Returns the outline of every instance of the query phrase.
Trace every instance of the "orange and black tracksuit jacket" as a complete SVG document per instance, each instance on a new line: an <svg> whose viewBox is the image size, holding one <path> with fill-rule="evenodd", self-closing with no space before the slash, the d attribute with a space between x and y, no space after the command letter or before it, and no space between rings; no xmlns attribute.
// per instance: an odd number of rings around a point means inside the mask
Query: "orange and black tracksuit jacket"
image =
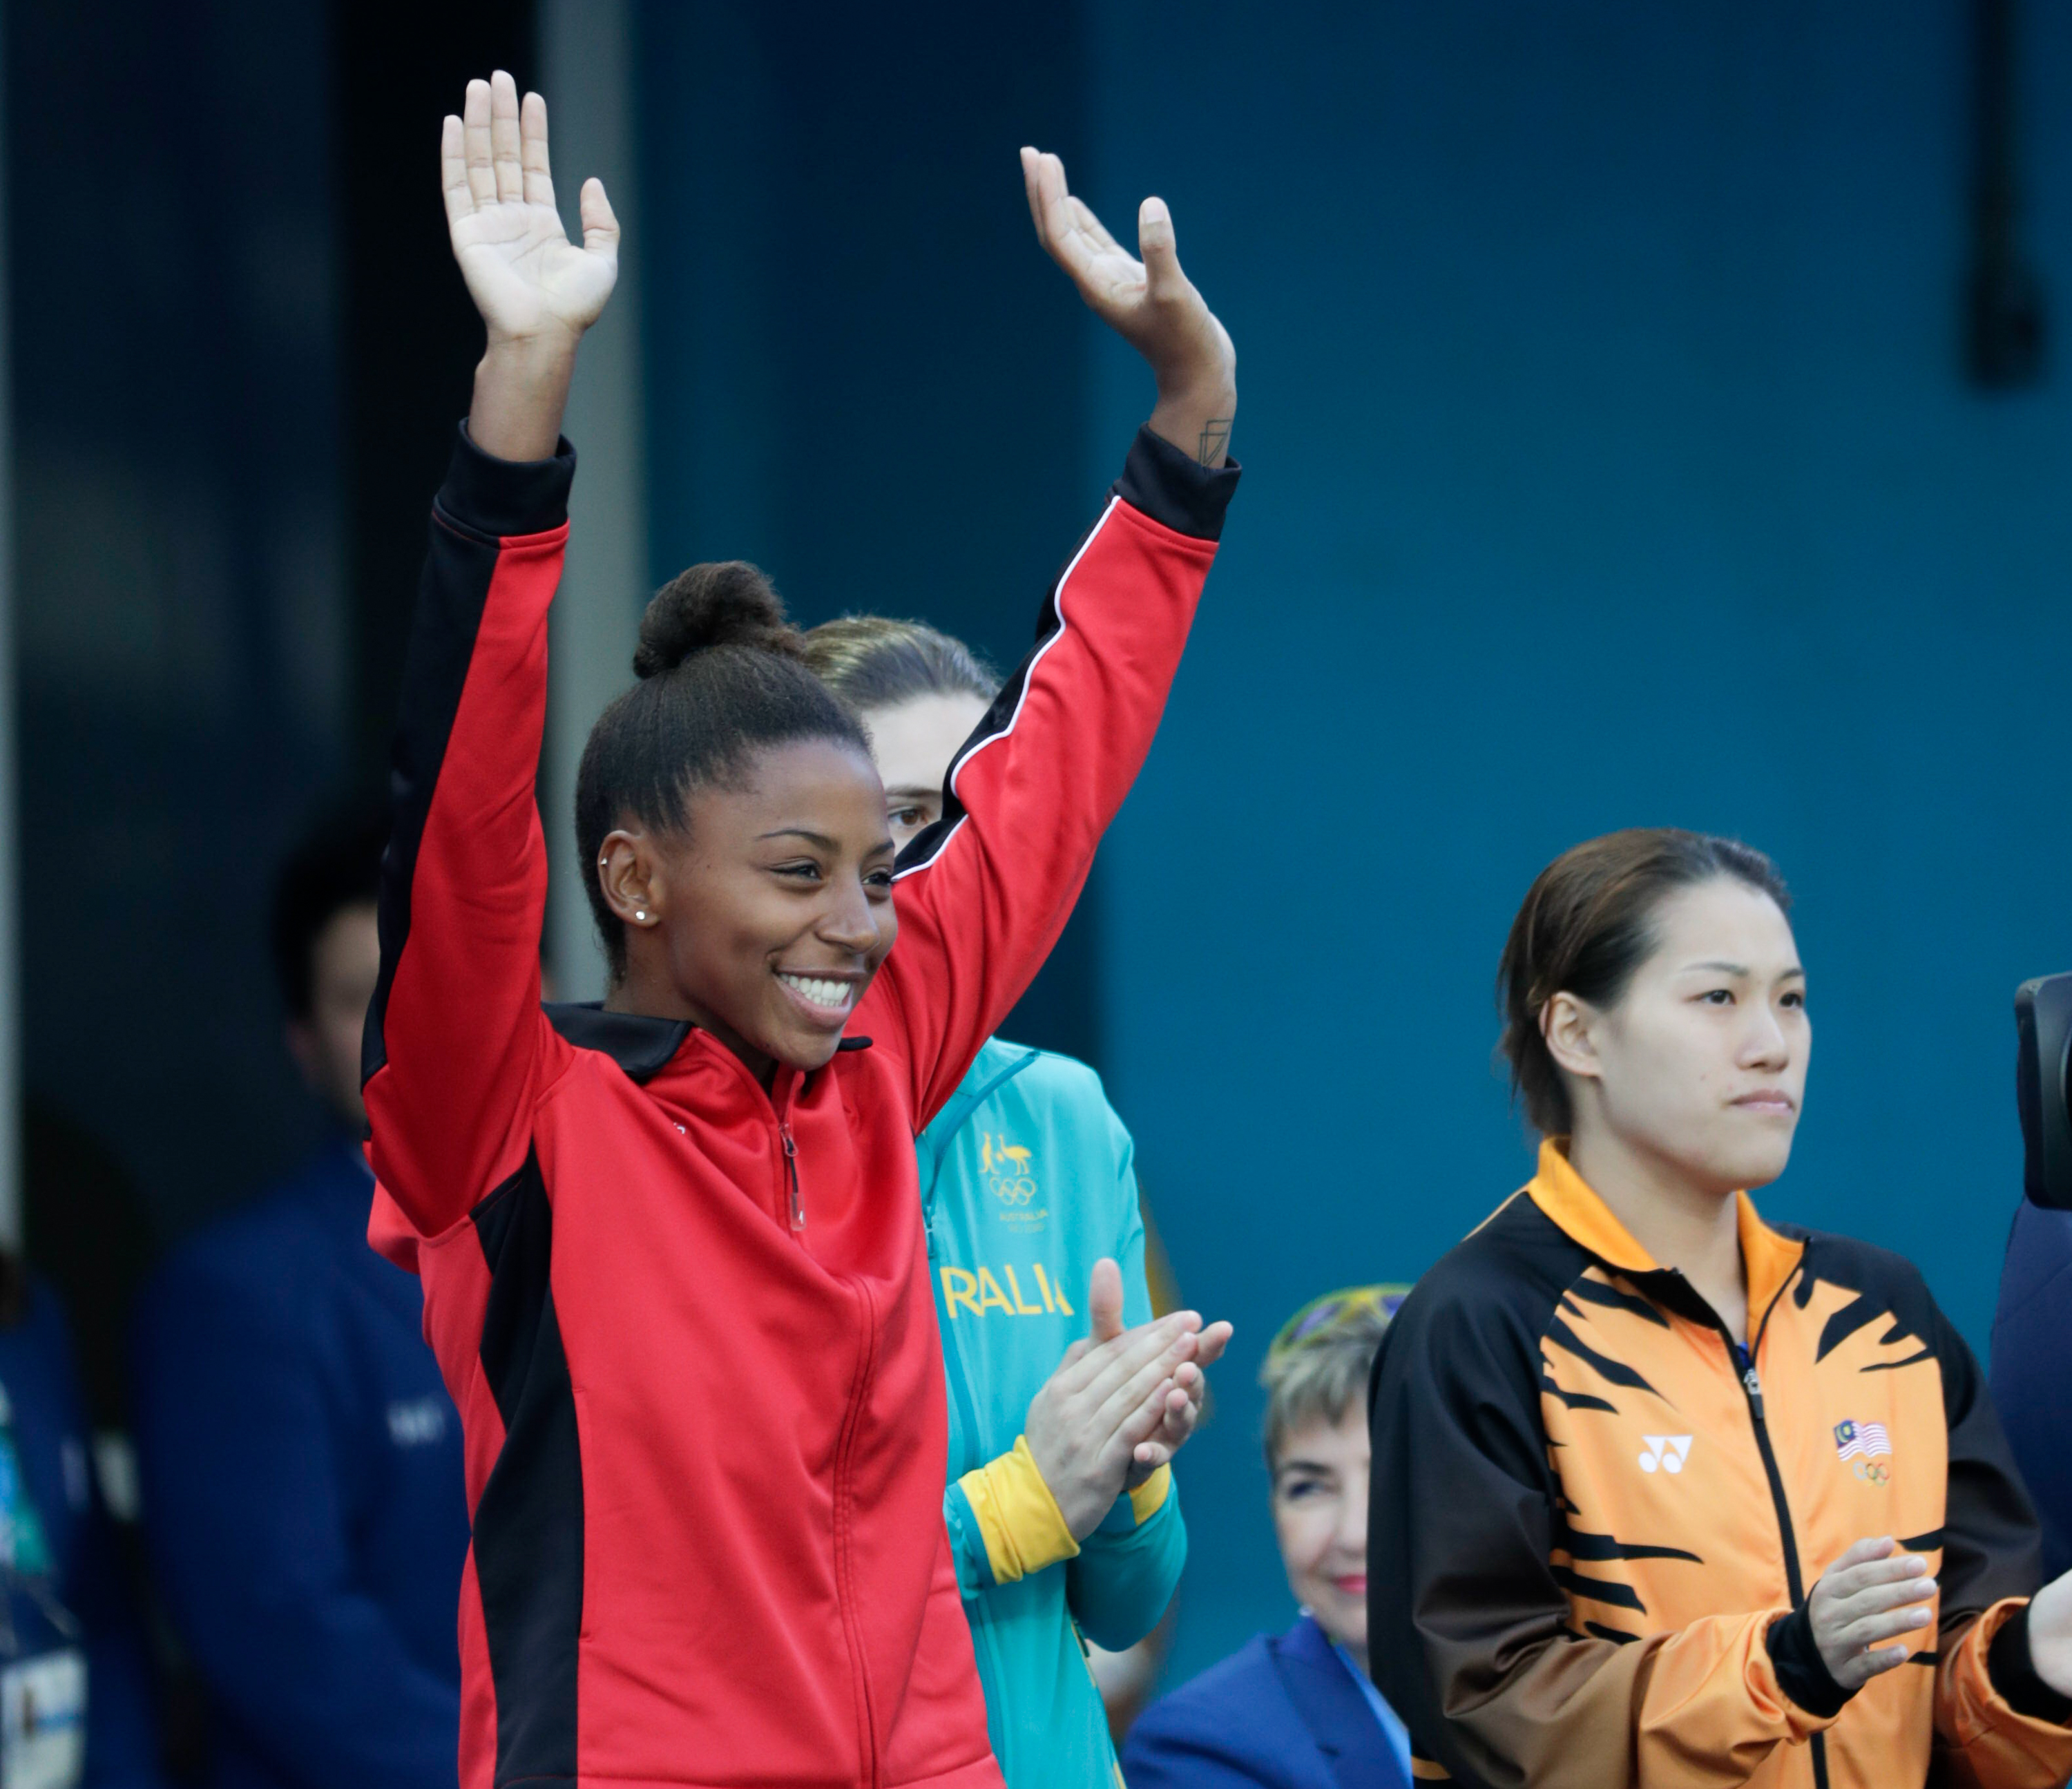
<svg viewBox="0 0 2072 1789"><path fill-rule="evenodd" d="M1531 1183L1428 1273L1391 1326L1373 1378L1369 1640L1375 1681L1413 1733L1420 1777L1537 1789L1686 1789L1742 1783L1808 1789L1894 1789L1931 1783L1984 1789L2049 1789L2072 1774L2072 1707L2033 1672L2025 1600L2041 1581L2037 1528L1974 1359L1907 1261L1861 1242L1766 1224L1743 1195L1738 1219L1750 1302L1745 1349L1679 1273L1657 1266L1552 1144ZM1804 1609L1809 1589L1853 1541L1887 1535L1927 1557L1940 1587L1935 1624L1911 1659L1849 1695L1836 1684L1812 1643Z"/></svg>

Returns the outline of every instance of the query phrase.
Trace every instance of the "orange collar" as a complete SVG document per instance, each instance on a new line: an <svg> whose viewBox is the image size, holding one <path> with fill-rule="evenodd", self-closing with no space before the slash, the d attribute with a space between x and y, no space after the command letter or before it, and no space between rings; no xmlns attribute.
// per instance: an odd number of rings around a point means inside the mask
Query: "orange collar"
<svg viewBox="0 0 2072 1789"><path fill-rule="evenodd" d="M1525 1191L1543 1212L1575 1242L1612 1266L1630 1273L1660 1271L1658 1265L1570 1163L1561 1145L1565 1139L1547 1138L1540 1144L1536 1173ZM1778 1233L1764 1223L1745 1191L1736 1194L1737 1227L1752 1315L1758 1322L1799 1265L1803 1245Z"/></svg>

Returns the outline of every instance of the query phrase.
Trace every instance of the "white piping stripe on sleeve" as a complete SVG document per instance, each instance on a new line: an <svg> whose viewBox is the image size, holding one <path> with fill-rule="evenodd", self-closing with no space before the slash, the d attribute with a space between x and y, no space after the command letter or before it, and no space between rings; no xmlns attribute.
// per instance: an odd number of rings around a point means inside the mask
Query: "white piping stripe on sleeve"
<svg viewBox="0 0 2072 1789"><path fill-rule="evenodd" d="M957 794L957 779L964 767L989 746L1008 737L1015 729L1040 661L1070 631L1065 609L1065 590L1077 566L1098 538L1122 500L1115 495L1059 577L1050 600L1059 616L1057 630L1038 650L1025 669L1014 709L1005 726L967 746L953 762L946 780L952 796ZM964 813L927 859L895 870L894 882L932 866L964 826L969 816Z"/></svg>

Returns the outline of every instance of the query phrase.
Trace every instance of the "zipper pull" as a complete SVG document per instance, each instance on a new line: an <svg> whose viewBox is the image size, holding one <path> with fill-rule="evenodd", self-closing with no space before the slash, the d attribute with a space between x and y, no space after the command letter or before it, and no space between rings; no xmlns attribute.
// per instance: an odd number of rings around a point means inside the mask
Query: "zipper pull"
<svg viewBox="0 0 2072 1789"><path fill-rule="evenodd" d="M1762 1392L1758 1371L1751 1359L1742 1376L1744 1385L1756 1421L1761 1422L1765 1420Z"/></svg>
<svg viewBox="0 0 2072 1789"><path fill-rule="evenodd" d="M783 1149L786 1160L788 1184L790 1222L793 1232L803 1231L806 1224L796 1162L796 1145L787 1122L780 1121L779 1129Z"/></svg>

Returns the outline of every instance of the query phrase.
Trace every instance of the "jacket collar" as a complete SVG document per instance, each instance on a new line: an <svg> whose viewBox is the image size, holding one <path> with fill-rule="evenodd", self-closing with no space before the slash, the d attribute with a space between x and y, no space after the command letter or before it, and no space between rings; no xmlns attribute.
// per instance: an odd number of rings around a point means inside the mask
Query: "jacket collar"
<svg viewBox="0 0 2072 1789"><path fill-rule="evenodd" d="M690 1022L605 1010L600 1001L545 1004L544 1010L549 1022L564 1039L575 1047L606 1053L637 1084L645 1084L671 1061L694 1029Z"/></svg>
<svg viewBox="0 0 2072 1789"><path fill-rule="evenodd" d="M1610 1267L1629 1274L1652 1274L1664 1272L1570 1163L1563 1148L1566 1139L1548 1138L1541 1141L1536 1175L1525 1189L1535 1204L1573 1241ZM1737 1228L1752 1314L1766 1311L1800 1265L1804 1244L1782 1235L1763 1221L1745 1191L1736 1193Z"/></svg>
<svg viewBox="0 0 2072 1789"><path fill-rule="evenodd" d="M600 1001L545 1003L542 1010L561 1038L574 1047L606 1053L635 1083L644 1084L669 1064L697 1028L690 1022L606 1010ZM872 1041L869 1037L845 1037L837 1047L837 1055L869 1049Z"/></svg>

